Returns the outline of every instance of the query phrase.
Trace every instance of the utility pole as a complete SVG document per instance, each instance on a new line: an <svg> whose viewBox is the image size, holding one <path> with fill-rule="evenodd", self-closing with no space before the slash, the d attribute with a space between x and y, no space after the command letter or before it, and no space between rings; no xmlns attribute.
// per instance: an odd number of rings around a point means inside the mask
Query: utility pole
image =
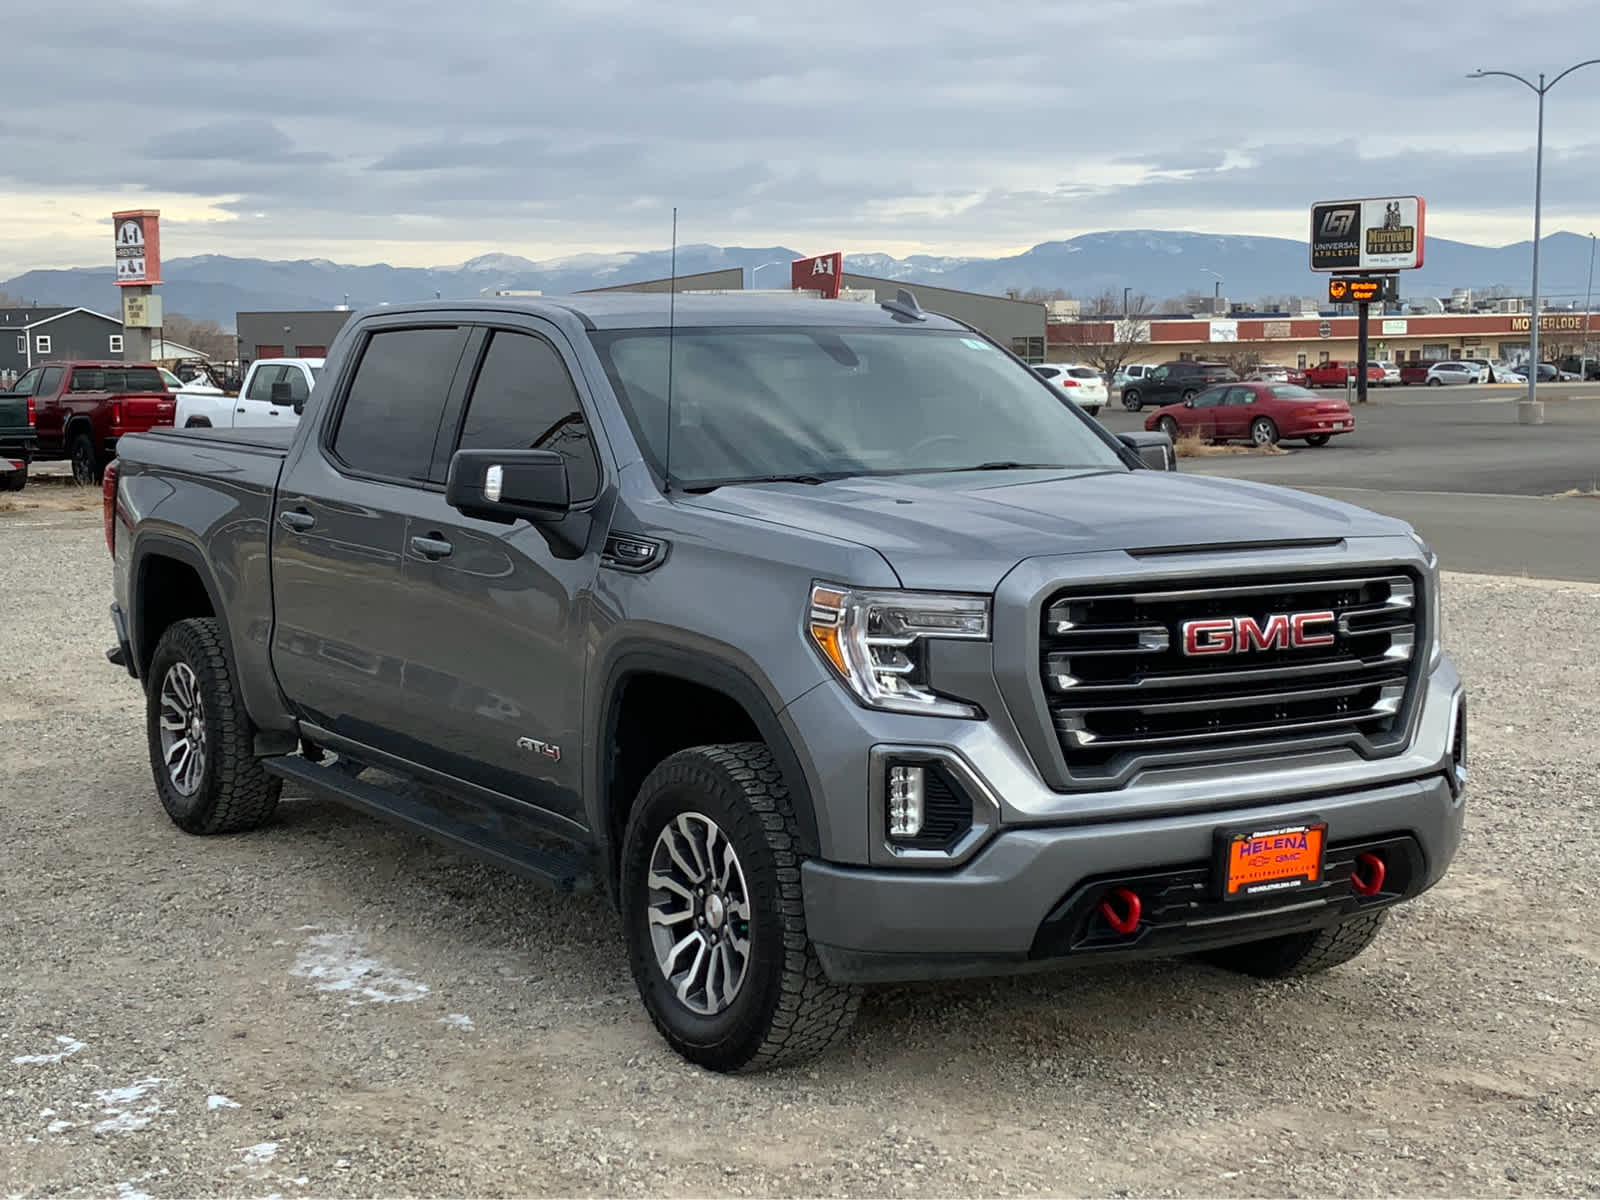
<svg viewBox="0 0 1600 1200"><path fill-rule="evenodd" d="M1595 256L1596 235L1591 232L1591 255L1586 289L1585 306L1584 346L1582 357L1585 361L1580 365L1580 374L1587 374L1588 361L1591 356L1591 329L1592 319L1590 315Z"/></svg>

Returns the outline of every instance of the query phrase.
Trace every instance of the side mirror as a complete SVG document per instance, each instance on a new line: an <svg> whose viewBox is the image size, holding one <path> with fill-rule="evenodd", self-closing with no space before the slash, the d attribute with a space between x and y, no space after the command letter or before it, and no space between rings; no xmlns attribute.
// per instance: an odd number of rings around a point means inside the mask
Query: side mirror
<svg viewBox="0 0 1600 1200"><path fill-rule="evenodd" d="M532 522L551 521L566 516L571 504L566 460L560 453L546 450L508 450L504 451L462 450L453 454L446 479L446 502L465 515L508 524L522 518Z"/></svg>
<svg viewBox="0 0 1600 1200"><path fill-rule="evenodd" d="M1150 470L1177 471L1176 456L1172 440L1165 433L1157 431L1140 431L1119 434L1117 439L1137 454L1143 467Z"/></svg>
<svg viewBox="0 0 1600 1200"><path fill-rule="evenodd" d="M287 380L271 383L269 399L270 403L276 406L282 406L291 404L293 400L293 387Z"/></svg>

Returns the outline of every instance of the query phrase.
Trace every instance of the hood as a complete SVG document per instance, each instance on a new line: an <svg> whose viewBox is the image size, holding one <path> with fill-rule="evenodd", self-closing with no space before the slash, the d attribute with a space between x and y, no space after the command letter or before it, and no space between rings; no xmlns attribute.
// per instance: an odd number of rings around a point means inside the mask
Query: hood
<svg viewBox="0 0 1600 1200"><path fill-rule="evenodd" d="M907 588L990 590L1021 560L1034 557L1180 545L1214 546L1257 541L1405 534L1406 524L1357 507L1276 486L1204 476L1142 470L1074 476L1035 472L869 477L815 485L791 484L732 485L686 500L685 504L850 541L879 550Z"/></svg>

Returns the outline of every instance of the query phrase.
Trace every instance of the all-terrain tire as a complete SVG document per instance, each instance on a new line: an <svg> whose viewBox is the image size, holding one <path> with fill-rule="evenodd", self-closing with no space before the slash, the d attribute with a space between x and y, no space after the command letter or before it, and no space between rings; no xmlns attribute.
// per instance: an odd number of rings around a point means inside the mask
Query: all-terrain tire
<svg viewBox="0 0 1600 1200"><path fill-rule="evenodd" d="M1218 967L1265 979L1282 979L1314 974L1348 962L1364 951L1382 930L1388 915L1386 908L1352 916L1335 925L1303 933L1284 935L1206 952L1202 957Z"/></svg>
<svg viewBox="0 0 1600 1200"><path fill-rule="evenodd" d="M93 437L90 433L81 431L74 434L69 441L69 455L74 481L81 486L98 485L102 481L105 465L95 448Z"/></svg>
<svg viewBox="0 0 1600 1200"><path fill-rule="evenodd" d="M183 831L200 836L229 833L257 828L271 818L280 797L282 780L266 773L253 751L254 730L238 690L227 645L215 618L181 620L168 628L157 644L147 677L147 741L156 790L171 820ZM169 678L176 684L186 680L197 701L191 714L197 722L201 761L192 790L186 793L175 779L163 747L162 728L164 708L169 722L177 711L165 700Z"/></svg>
<svg viewBox="0 0 1600 1200"><path fill-rule="evenodd" d="M787 787L769 749L758 742L694 747L667 757L643 781L627 825L620 872L621 911L632 971L643 1002L661 1036L684 1058L717 1072L751 1072L822 1055L846 1036L859 1010L860 989L831 982L826 976L808 937L802 897L798 829ZM650 865L662 831L684 814L697 814L714 822L734 851L748 892L750 951L743 978L731 1000L720 1012L702 1015L679 999L658 959L650 924Z"/></svg>

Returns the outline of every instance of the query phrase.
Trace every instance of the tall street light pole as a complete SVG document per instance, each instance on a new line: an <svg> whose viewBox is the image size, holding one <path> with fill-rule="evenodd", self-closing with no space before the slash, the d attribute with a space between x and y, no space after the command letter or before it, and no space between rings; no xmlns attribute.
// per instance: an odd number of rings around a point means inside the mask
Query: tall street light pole
<svg viewBox="0 0 1600 1200"><path fill-rule="evenodd" d="M772 260L761 264L753 268L750 275L750 281L752 290L754 289L756 276L760 270L773 266L784 265L784 260Z"/></svg>
<svg viewBox="0 0 1600 1200"><path fill-rule="evenodd" d="M1595 257L1596 235L1591 232L1591 253L1584 309L1585 310L1584 343L1580 368L1580 374L1586 374L1589 366L1592 320L1590 316Z"/></svg>
<svg viewBox="0 0 1600 1200"><path fill-rule="evenodd" d="M1535 92L1538 98L1538 110L1536 144L1536 175L1531 293L1529 389L1527 400L1518 405L1518 422L1526 424L1543 424L1543 408L1537 397L1537 387L1540 362L1539 347L1540 306L1538 277L1541 230L1542 184L1542 152L1545 94L1566 76L1583 67L1600 63L1598 58L1577 63L1567 68L1546 83L1544 73L1539 73L1537 85L1518 74L1497 70L1487 71L1480 69L1466 76L1473 79L1494 76L1513 78Z"/></svg>

